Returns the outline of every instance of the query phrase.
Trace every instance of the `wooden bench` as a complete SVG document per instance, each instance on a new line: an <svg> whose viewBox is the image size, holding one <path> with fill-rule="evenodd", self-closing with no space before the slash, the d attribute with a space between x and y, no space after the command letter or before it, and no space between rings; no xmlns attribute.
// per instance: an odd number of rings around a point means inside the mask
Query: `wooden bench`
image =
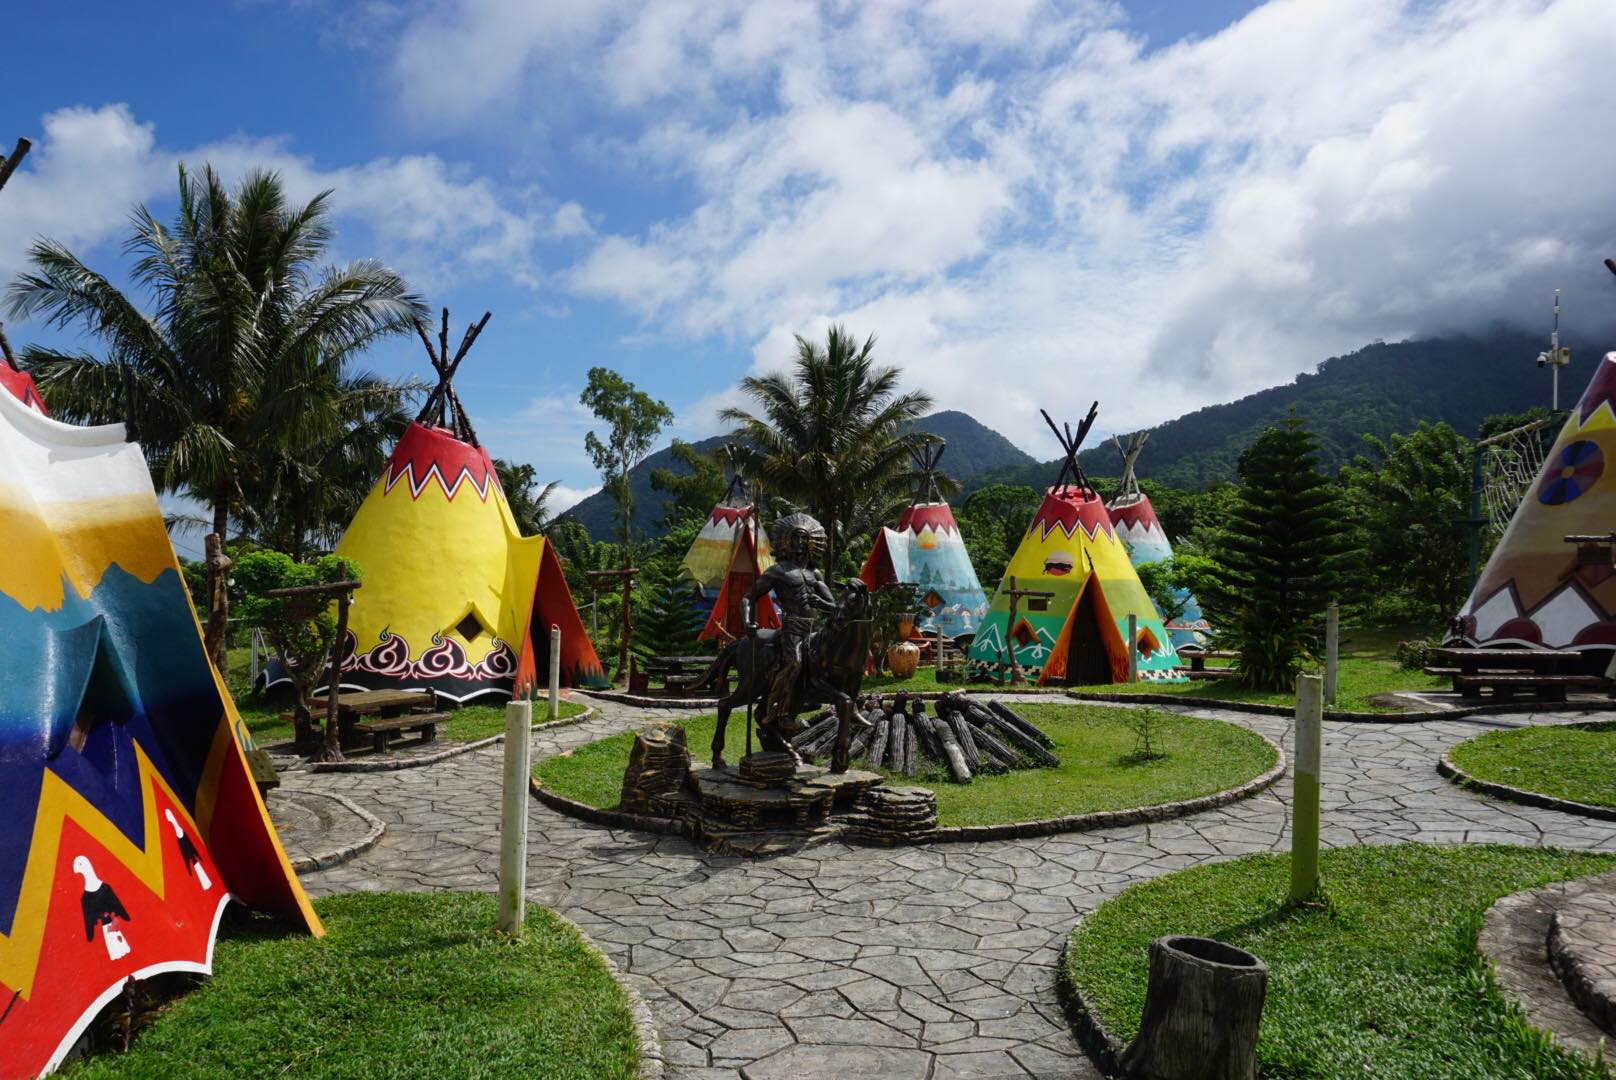
<svg viewBox="0 0 1616 1080"><path fill-rule="evenodd" d="M244 752L251 777L261 796L267 795L269 791L279 786L281 781L268 752L262 749L256 748Z"/></svg>
<svg viewBox="0 0 1616 1080"><path fill-rule="evenodd" d="M1238 678L1241 674L1239 669L1230 667L1226 668L1197 668L1193 667L1185 673L1191 680L1220 680Z"/></svg>
<svg viewBox="0 0 1616 1080"><path fill-rule="evenodd" d="M435 728L437 724L448 722L448 714L438 713L412 713L393 717L357 722L352 726L355 733L372 736L374 750L378 754L384 754L388 751L390 739L394 733L420 731L422 744L435 740Z"/></svg>

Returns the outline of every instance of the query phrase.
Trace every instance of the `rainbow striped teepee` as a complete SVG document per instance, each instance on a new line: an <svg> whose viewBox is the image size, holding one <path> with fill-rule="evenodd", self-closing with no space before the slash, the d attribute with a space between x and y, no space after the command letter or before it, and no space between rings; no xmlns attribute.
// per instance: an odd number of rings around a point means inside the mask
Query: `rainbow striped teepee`
<svg viewBox="0 0 1616 1080"><path fill-rule="evenodd" d="M897 583L914 587L921 614L916 629L951 639L975 633L988 612L988 601L978 579L959 528L947 502L942 499L936 483L936 469L946 445L939 443L914 452L919 479L916 501L903 511L894 527L879 530L859 577L873 590Z"/></svg>
<svg viewBox="0 0 1616 1080"><path fill-rule="evenodd" d="M1014 666L1022 677L1043 684L1083 684L1126 681L1128 672L1128 616L1135 616L1139 678L1153 680L1177 679L1177 656L1166 629L1144 589L1100 499L1077 464L1076 453L1096 417L1097 403L1075 433L1063 432L1044 414L1066 451L1066 459L1055 485L1050 487L1009 564L969 653L970 673L1007 682ZM1012 589L1047 594L1018 597L1012 620Z"/></svg>
<svg viewBox="0 0 1616 1080"><path fill-rule="evenodd" d="M1586 389L1545 458L1543 472L1525 494L1459 616L1450 642L1458 644L1576 649L1590 654L1589 666L1602 670L1616 648L1616 571L1610 564L1611 543L1568 544L1566 536L1611 537L1616 523L1616 351L1601 359Z"/></svg>
<svg viewBox="0 0 1616 1080"><path fill-rule="evenodd" d="M207 654L142 453L118 425L82 429L50 420L9 393L0 393L0 514L7 553L0 560L0 826L0 1076L34 1076L56 1067L94 1018L128 982L171 972L208 973L220 917L230 899L285 916L312 933L323 932L271 825L244 755L253 743Z"/></svg>
<svg viewBox="0 0 1616 1080"><path fill-rule="evenodd" d="M1171 559L1173 552L1170 541L1159 521L1148 496L1140 489L1135 473L1135 463L1150 433L1141 431L1131 437L1126 447L1114 435L1112 441L1122 458L1124 469L1119 495L1106 505L1116 533L1127 550L1134 567ZM1178 616L1165 623L1174 648L1203 645L1211 629L1193 595L1181 588L1174 592L1175 600L1182 604L1182 610Z"/></svg>

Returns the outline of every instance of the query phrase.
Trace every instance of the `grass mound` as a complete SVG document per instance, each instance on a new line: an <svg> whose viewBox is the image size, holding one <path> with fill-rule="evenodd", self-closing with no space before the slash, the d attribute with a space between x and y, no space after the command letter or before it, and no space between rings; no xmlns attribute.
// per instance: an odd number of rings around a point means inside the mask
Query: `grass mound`
<svg viewBox="0 0 1616 1080"><path fill-rule="evenodd" d="M1110 1030L1125 1041L1136 1035L1146 990L1148 944L1167 933L1208 936L1252 951L1270 966L1270 982L1259 1038L1259 1069L1267 1079L1393 1077L1445 1078L1520 1077L1589 1080L1606 1074L1592 1063L1556 1048L1512 1011L1492 982L1475 947L1482 915L1495 900L1512 892L1616 867L1613 856L1497 846L1443 847L1412 845L1337 849L1321 855L1328 905L1322 909L1287 906L1288 857L1262 855L1192 868L1132 888L1102 905L1072 933L1063 973Z"/></svg>
<svg viewBox="0 0 1616 1080"><path fill-rule="evenodd" d="M1062 765L1057 769L1031 769L978 777L965 786L938 775L915 778L886 774L892 784L926 786L937 792L940 825L995 824L1150 805L1195 797L1234 787L1267 771L1276 762L1272 748L1252 731L1219 721L1155 712L1158 735L1169 753L1162 759L1140 760L1134 756L1135 734L1128 721L1133 711L1089 705L1019 705L1016 710L1051 736ZM600 808L616 807L633 737L625 734L603 739L541 762L535 771L543 784L561 795ZM693 756L707 760L716 723L715 717L701 717L683 723ZM726 755L732 763L745 753L744 715L733 716L726 732Z"/></svg>
<svg viewBox="0 0 1616 1080"><path fill-rule="evenodd" d="M571 1080L635 1076L639 1052L626 998L596 954L549 910L531 906L525 932L515 941L495 934L496 904L492 896L445 892L426 894L354 894L327 899L316 905L329 933L324 939L288 935L264 919L219 940L213 979L173 1002L127 1053L98 1056L62 1071L73 1078L210 1076L437 1077L529 1076Z"/></svg>
<svg viewBox="0 0 1616 1080"><path fill-rule="evenodd" d="M1607 722L1569 726L1543 726L1491 732L1460 743L1449 752L1449 757L1458 767L1475 778L1562 799L1606 807L1616 807L1616 723Z"/></svg>

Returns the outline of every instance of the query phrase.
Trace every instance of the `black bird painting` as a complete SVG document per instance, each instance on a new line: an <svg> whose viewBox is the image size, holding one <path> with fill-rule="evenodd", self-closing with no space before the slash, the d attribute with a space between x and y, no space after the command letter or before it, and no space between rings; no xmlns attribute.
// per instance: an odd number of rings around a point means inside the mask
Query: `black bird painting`
<svg viewBox="0 0 1616 1080"><path fill-rule="evenodd" d="M180 854L185 864L188 875L194 875L204 891L210 890L212 882L203 865L200 854L192 841L179 823L171 809L165 809L164 813L176 836Z"/></svg>
<svg viewBox="0 0 1616 1080"><path fill-rule="evenodd" d="M128 954L131 948L118 925L119 920L126 922L131 920L124 906L110 886L99 878L88 858L80 854L73 861L73 871L84 879L84 890L81 901L86 939L93 942L97 926L102 927L104 943L110 959L117 960Z"/></svg>

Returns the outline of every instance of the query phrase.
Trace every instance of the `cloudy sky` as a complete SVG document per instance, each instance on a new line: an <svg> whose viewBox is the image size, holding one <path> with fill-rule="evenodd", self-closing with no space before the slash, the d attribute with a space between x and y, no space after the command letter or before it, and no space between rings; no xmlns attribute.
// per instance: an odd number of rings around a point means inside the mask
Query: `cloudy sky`
<svg viewBox="0 0 1616 1080"><path fill-rule="evenodd" d="M1586 333L1616 327L1616 292L1598 260L1616 252L1615 5L1611 0L1342 0L1070 2L1035 0L753 0L333 2L42 5L13 25L0 85L5 143L24 133L36 150L0 197L0 281L13 277L33 236L51 236L115 275L131 206L171 213L176 164L210 162L232 177L253 164L277 168L299 198L334 189L340 258L377 255L399 267L460 326L490 308L495 315L456 384L493 453L531 462L575 493L593 488L577 398L589 366L615 367L676 409L678 436L707 436L739 375L785 364L794 332L814 337L833 321L878 336L878 354L947 407L967 410L1043 459L1055 453L1034 409L1075 416L1098 397L1105 431L1142 427L1279 382L1369 341L1484 327L1497 319L1542 327L1553 287L1564 287L1567 324ZM392 374L425 374L418 343L380 349L373 366ZM14 341L51 340L36 327L11 325Z"/></svg>

